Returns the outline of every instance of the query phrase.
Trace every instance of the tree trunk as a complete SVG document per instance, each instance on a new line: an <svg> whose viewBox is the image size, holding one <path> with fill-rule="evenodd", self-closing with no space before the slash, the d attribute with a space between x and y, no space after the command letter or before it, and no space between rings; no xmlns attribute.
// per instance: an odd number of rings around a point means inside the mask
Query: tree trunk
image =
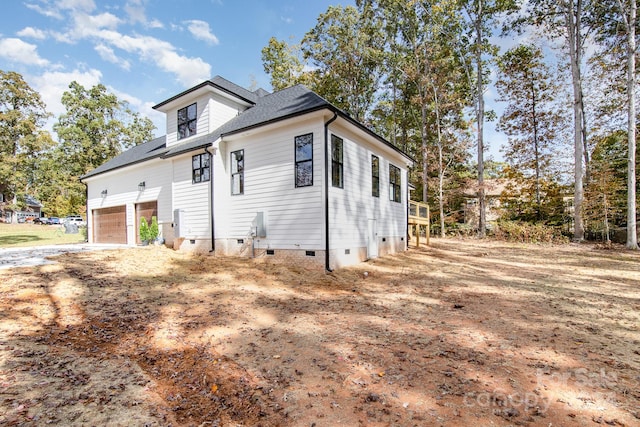
<svg viewBox="0 0 640 427"><path fill-rule="evenodd" d="M628 41L627 51L628 69L627 83L628 99L628 153L627 214L627 239L626 246L630 249L638 250L636 223L636 142L635 79L635 57L636 49L635 30L637 10L636 0L630 2L629 16L627 21ZM620 11L625 14L624 8Z"/></svg>
<svg viewBox="0 0 640 427"><path fill-rule="evenodd" d="M542 216L541 211L541 197L540 182L541 178L540 167L540 161L538 131L537 110L536 112L537 102L535 88L532 80L531 82L532 117L533 133L534 142L535 168L535 177L536 211L536 217L539 222ZM526 79L529 76L525 76Z"/></svg>
<svg viewBox="0 0 640 427"><path fill-rule="evenodd" d="M583 111L582 90L580 66L581 58L581 42L580 25L582 2L578 0L575 9L573 0L569 0L565 5L565 15L567 26L572 77L574 98L574 164L574 176L575 180L574 189L574 241L582 241L584 238L584 229L582 213L582 207L584 198L583 179L583 157L584 153L583 136L583 128L584 122L582 113Z"/></svg>
<svg viewBox="0 0 640 427"><path fill-rule="evenodd" d="M475 23L476 37L476 54L477 76L477 137L478 179L478 206L479 210L478 221L478 237L483 238L486 233L486 213L485 200L484 177L484 144L483 137L484 107L482 49L483 34L482 27L483 5L483 0L479 0L478 5L477 18Z"/></svg>
<svg viewBox="0 0 640 427"><path fill-rule="evenodd" d="M421 107L422 133L421 137L422 141L422 170L423 192L422 196L424 203L428 203L428 175L427 142L427 109L426 102L423 101Z"/></svg>

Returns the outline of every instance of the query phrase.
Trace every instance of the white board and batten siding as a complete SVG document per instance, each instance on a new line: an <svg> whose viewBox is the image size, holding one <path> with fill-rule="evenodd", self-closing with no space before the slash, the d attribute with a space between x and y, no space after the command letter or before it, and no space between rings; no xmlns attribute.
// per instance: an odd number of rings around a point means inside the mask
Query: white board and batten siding
<svg viewBox="0 0 640 427"><path fill-rule="evenodd" d="M258 237L255 241L256 248L270 249L311 250L320 250L324 248L324 219L322 190L323 182L323 161L324 130L322 116L309 119L293 119L285 126L265 131L255 132L249 136L232 138L229 142L221 142L221 149L218 154L224 164L226 178L226 182L216 184L216 224L221 223L220 228L216 227L216 237L243 239L249 238L258 212L264 212L266 220L266 237ZM295 187L295 136L313 133L313 186ZM230 170L230 152L244 149L244 195L231 195Z"/></svg>
<svg viewBox="0 0 640 427"><path fill-rule="evenodd" d="M185 228L181 233L185 239L210 239L211 235L210 220L210 185L211 181L196 183L192 183L192 156L196 154L201 154L205 151L202 150L171 159L173 174L172 172L173 186L173 210L182 210L185 216L183 224Z"/></svg>
<svg viewBox="0 0 640 427"><path fill-rule="evenodd" d="M343 188L333 187L331 181L331 173L329 174L330 226L330 249L345 249L366 248L369 238L369 220L375 220L378 239L400 239L406 235L407 169L407 161L403 156L388 149L380 147L381 143L368 141L340 125L332 125L328 134L343 138ZM390 200L390 189L389 176L390 164L401 169L401 203ZM372 196L372 172L371 163L372 155L379 157L379 197ZM331 140L329 149L331 153Z"/></svg>
<svg viewBox="0 0 640 427"><path fill-rule="evenodd" d="M146 162L142 165L134 165L88 178L84 181L88 184L87 221L91 228L92 220L92 213L94 209L122 206L126 206L127 244L135 245L136 239L135 208L136 204L153 201L157 201L158 215L158 221L160 226L171 224L172 218L171 193L172 189L171 176L171 164L158 158ZM145 182L145 191L139 191L138 186L139 182ZM107 191L106 197L101 196L103 189ZM93 238L92 233L89 233L89 240Z"/></svg>

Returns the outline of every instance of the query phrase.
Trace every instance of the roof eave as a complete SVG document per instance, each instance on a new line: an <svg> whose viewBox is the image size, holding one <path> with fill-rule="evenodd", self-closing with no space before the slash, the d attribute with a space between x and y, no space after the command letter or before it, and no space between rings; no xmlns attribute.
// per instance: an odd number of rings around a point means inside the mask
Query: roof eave
<svg viewBox="0 0 640 427"><path fill-rule="evenodd" d="M226 94L244 102L250 106L256 103L231 91L209 80L207 80L168 99L152 107L153 109L161 111L161 107L171 103L191 93L199 90L208 86L216 89Z"/></svg>

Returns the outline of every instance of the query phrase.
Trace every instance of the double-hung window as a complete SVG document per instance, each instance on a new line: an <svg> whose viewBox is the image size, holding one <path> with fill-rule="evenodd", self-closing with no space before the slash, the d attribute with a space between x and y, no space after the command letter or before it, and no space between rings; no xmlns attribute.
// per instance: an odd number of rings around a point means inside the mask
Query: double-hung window
<svg viewBox="0 0 640 427"><path fill-rule="evenodd" d="M380 176L379 161L379 157L375 155L371 155L371 164L372 186L372 197L379 197L380 185Z"/></svg>
<svg viewBox="0 0 640 427"><path fill-rule="evenodd" d="M313 133L297 136L295 138L295 187L313 186Z"/></svg>
<svg viewBox="0 0 640 427"><path fill-rule="evenodd" d="M389 169L389 180L390 186L389 184L390 194L390 200L396 202L401 202L401 172L400 168L390 164Z"/></svg>
<svg viewBox="0 0 640 427"><path fill-rule="evenodd" d="M210 180L210 159L209 154L199 154L192 157L192 183L196 183L205 182Z"/></svg>
<svg viewBox="0 0 640 427"><path fill-rule="evenodd" d="M331 139L331 147L332 169L332 186L340 188L344 188L343 161L343 139L332 134Z"/></svg>
<svg viewBox="0 0 640 427"><path fill-rule="evenodd" d="M177 117L178 136L178 140L191 136L196 134L197 130L197 104L193 102L193 104L178 110Z"/></svg>
<svg viewBox="0 0 640 427"><path fill-rule="evenodd" d="M237 151L231 152L231 191L232 195L238 195L244 193L244 150L239 150Z"/></svg>

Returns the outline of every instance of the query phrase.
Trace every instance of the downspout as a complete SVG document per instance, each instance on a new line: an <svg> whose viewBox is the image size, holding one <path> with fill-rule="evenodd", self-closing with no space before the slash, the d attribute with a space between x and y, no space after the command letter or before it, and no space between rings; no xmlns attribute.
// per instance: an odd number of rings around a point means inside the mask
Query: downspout
<svg viewBox="0 0 640 427"><path fill-rule="evenodd" d="M205 152L209 154L210 172L210 201L210 216L211 224L210 222L211 230L211 250L208 252L212 253L215 252L215 229L214 206L214 170L213 153L209 151L209 147L205 147Z"/></svg>
<svg viewBox="0 0 640 427"><path fill-rule="evenodd" d="M330 247L330 239L329 234L330 230L329 217L329 164L328 157L329 153L328 130L328 126L337 119L338 113L334 110L334 116L324 124L324 175L325 197L325 270L328 272L333 272L330 268L330 257L329 253Z"/></svg>

